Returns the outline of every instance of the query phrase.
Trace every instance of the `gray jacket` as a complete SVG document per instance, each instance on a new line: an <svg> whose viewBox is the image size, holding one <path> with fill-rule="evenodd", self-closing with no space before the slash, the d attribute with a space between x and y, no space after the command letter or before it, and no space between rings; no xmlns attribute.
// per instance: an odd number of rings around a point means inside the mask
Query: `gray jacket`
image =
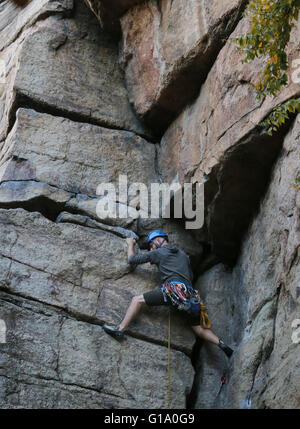
<svg viewBox="0 0 300 429"><path fill-rule="evenodd" d="M128 263L135 267L138 264L149 262L152 264L156 264L160 273L161 279L161 283L163 283L167 280L177 279L192 285L193 279L193 273L191 269L189 256L182 250L171 244L168 244L155 250L149 251L141 254L133 255L128 259Z"/></svg>

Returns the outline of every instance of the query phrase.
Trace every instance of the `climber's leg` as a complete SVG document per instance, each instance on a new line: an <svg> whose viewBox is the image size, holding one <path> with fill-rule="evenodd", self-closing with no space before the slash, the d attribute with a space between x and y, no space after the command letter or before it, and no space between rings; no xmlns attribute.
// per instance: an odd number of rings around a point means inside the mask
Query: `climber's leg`
<svg viewBox="0 0 300 429"><path fill-rule="evenodd" d="M209 329L207 329L203 328L199 325L195 326L192 326L193 331L197 334L196 335L203 339L204 339L213 343L217 345L219 344L219 340L221 340Z"/></svg>
<svg viewBox="0 0 300 429"><path fill-rule="evenodd" d="M199 325L195 326L192 326L193 331L195 332L197 336L215 344L222 350L223 350L225 354L229 357L231 357L233 350L227 345L219 338L209 329L203 328Z"/></svg>
<svg viewBox="0 0 300 429"><path fill-rule="evenodd" d="M149 306L157 306L165 304L163 294L160 288L155 289L140 295L134 296L128 309L123 320L122 321L119 326L119 330L125 331L131 322L138 314L142 307Z"/></svg>
<svg viewBox="0 0 300 429"><path fill-rule="evenodd" d="M117 338L121 338L124 337L124 332L128 327L133 320L144 306L150 306L163 305L165 304L162 292L159 287L158 289L147 292L141 295L135 296L133 297L129 306L127 310L124 318L119 326L115 326L103 325L103 329L109 334Z"/></svg>
<svg viewBox="0 0 300 429"><path fill-rule="evenodd" d="M137 315L141 309L142 307L146 305L145 300L143 295L139 295L133 297L125 315L124 319L122 321L119 326L119 330L123 331L126 330L129 325Z"/></svg>

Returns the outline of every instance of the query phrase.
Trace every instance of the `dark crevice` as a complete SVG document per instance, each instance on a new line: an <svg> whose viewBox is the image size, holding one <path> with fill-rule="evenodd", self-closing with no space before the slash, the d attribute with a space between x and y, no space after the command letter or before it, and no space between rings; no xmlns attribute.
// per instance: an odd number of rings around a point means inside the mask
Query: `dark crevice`
<svg viewBox="0 0 300 429"><path fill-rule="evenodd" d="M195 255L190 256L191 265L194 273L194 278L197 280L199 276L200 276L213 267L221 262L220 258L215 255L212 251L212 248L210 244L206 242L201 242L201 245L203 249L203 251L201 259L199 261L199 257L193 256Z"/></svg>
<svg viewBox="0 0 300 429"><path fill-rule="evenodd" d="M217 165L208 176L204 186L205 200L205 223L201 230L194 230L196 240L202 248L202 255L191 255L190 259L194 274L196 278L217 264L222 263L227 270L232 270L238 260L243 241L260 209L260 205L268 190L273 170L281 153L284 139L296 116L292 115L274 136L269 136L263 133L259 125L247 135L237 144L227 150ZM175 222L181 223L187 219L171 219ZM173 216L171 199L171 218Z"/></svg>
<svg viewBox="0 0 300 429"><path fill-rule="evenodd" d="M5 179L0 181L0 186L5 183L21 183L25 184L26 182L29 183L43 184L45 185L50 187L48 188L54 188L58 190L59 191L65 191L65 192L70 194L70 197L77 197L77 195L83 195L87 197L88 198L94 198L95 196L96 195L85 194L81 194L74 192L71 191L62 187L60 187L53 183L49 182L45 182L35 179L31 179L33 178L26 179L22 178L21 180L19 179ZM26 159L24 159L14 155L11 159L16 162L16 164L29 161Z"/></svg>
<svg viewBox="0 0 300 429"><path fill-rule="evenodd" d="M172 69L179 71L168 77L169 83L163 90L160 95L159 100L142 118L144 122L153 132L157 138L161 138L169 126L182 111L198 97L203 83L204 83L219 53L238 24L247 5L248 0L242 2L236 9L224 15L214 27L209 30L211 37L205 36L200 40L197 47L191 51L184 60L185 65L182 69L182 58L178 61L178 65ZM203 55L197 55L197 51L202 44ZM155 123L155 129L153 129L153 123Z"/></svg>
<svg viewBox="0 0 300 429"><path fill-rule="evenodd" d="M29 297L24 295L20 293L16 293L11 291L6 287L0 286L0 296L4 301L23 308L23 301L33 304L35 308L34 310L26 307L26 309L31 311L35 313L45 314L48 309L48 315L50 310L57 315L60 315L77 321L82 322L88 323L94 325L103 325L98 320L84 314L79 313L75 312L68 308L67 310L57 305L43 302L31 296ZM21 305L20 300L22 300ZM37 308L38 304L39 308Z"/></svg>
<svg viewBox="0 0 300 429"><path fill-rule="evenodd" d="M223 164L219 171L214 172L217 181L210 190L212 194L206 194L206 198L210 203L214 210L210 209L207 213L216 217L216 212L223 214L220 219L211 219L212 223L219 222L221 227L219 231L212 231L219 234L218 242L203 243L203 255L202 260L197 269L197 261L195 263L197 276L217 263L222 261L229 269L233 268L238 258L242 241L260 208L260 203L266 194L269 187L273 169L280 154L284 139L294 119L294 114L276 134L271 137L259 132L260 128L258 127L238 145L230 149L224 156ZM252 394L257 370L263 359L268 360L274 348L276 316L281 287L279 287L276 294L274 309L273 339L258 358L258 363L255 369L252 383L247 402L251 407ZM225 204L231 204L235 201L242 200L242 205L235 206L235 216L242 217L242 223L235 217L232 223L228 220L234 215L226 216L226 206L218 206L216 202L218 197L225 200ZM196 372L192 389L187 398L187 408L192 409L195 405L199 388L199 376ZM235 250L230 253L226 247L221 247L222 242L220 238L224 237L224 229L226 234L231 234L234 239ZM197 366L193 363L198 361L201 346L194 346L192 362L197 369ZM235 231L230 228L223 228L227 224L232 225ZM238 190L234 188L234 182L239 184ZM234 235L237 228L241 228L238 235Z"/></svg>
<svg viewBox="0 0 300 429"><path fill-rule="evenodd" d="M201 349L203 345L204 341L204 340L199 337L196 336L196 339L190 355L191 363L195 371L193 383L190 391L186 396L186 409L194 409L197 399L199 388L199 373L198 364L200 357ZM193 273L194 279L193 283L196 284L195 283L197 279L196 272L193 268ZM191 265L192 267L192 262Z"/></svg>
<svg viewBox="0 0 300 429"><path fill-rule="evenodd" d="M65 203L60 203L52 200L44 196L39 196L27 201L20 202L0 203L0 209L16 209L21 208L29 212L38 212L44 217L53 222L55 222L58 216L65 208Z"/></svg>
<svg viewBox="0 0 300 429"><path fill-rule="evenodd" d="M211 210L207 213L218 218L210 220L214 222L220 222L221 230L213 232L219 234L230 233L234 238L236 249L231 255L222 248L222 254L217 246L221 244L221 238L214 247L210 244L203 244L204 250L203 254L213 259L214 250L219 254L216 260L231 262L228 266L232 270L239 255L239 246L257 214L260 208L260 203L268 190L273 170L280 155L284 139L294 119L294 114L277 133L271 137L264 134L259 134L259 126L238 145L228 150L218 171L214 173L217 180L211 188L211 194L205 195L211 206L215 205L213 213ZM247 399L247 406L251 409L252 394L258 369L261 364L270 358L274 348L276 317L281 287L281 284L276 291L276 296L271 298L274 303L273 312L274 316L272 340L260 351L255 364L252 381ZM234 235L234 231L223 226L230 224L230 217L225 215L226 211L226 206L217 205L217 198L224 199L226 203L232 203L240 198L244 202L239 207L235 206L235 216L243 217L244 227L240 229L238 237ZM199 389L199 376L196 372L192 389L190 394L187 398L187 408L191 409L195 406ZM240 228L238 219L234 218L232 224L233 229ZM194 351L197 360L199 360L200 346L198 352ZM234 182L242 186L234 189ZM263 302L257 312L269 301ZM221 214L219 220L216 212ZM234 253L236 258L231 259ZM247 198L242 198L244 193Z"/></svg>
<svg viewBox="0 0 300 429"><path fill-rule="evenodd" d="M0 203L0 209L11 210L22 209L26 211L31 213L35 212L40 214L47 219L52 222L61 223L60 219L60 215L64 212L69 213L77 216L80 211L78 211L74 208L68 208L65 203L60 203L52 200L44 196L40 196L29 200L20 202ZM96 226L98 225L93 226L93 220L86 215L82 215L86 221L90 220L92 222L88 224L76 219L72 220L69 219L63 223L66 223L81 226L85 228L102 231L113 234L120 238L125 238L126 233L124 228L124 233L111 229L101 228ZM132 230L128 230L129 232L128 236ZM106 225L113 226L108 224Z"/></svg>
<svg viewBox="0 0 300 429"><path fill-rule="evenodd" d="M212 184L209 179L205 190L205 212L206 225L208 233L207 240L216 258L229 267L233 267L238 259L242 242L260 209L260 204L267 192L275 163L280 155L285 135L294 119L293 115L278 132L271 137L263 133L259 125L237 144L225 152L217 167L212 172Z"/></svg>
<svg viewBox="0 0 300 429"><path fill-rule="evenodd" d="M16 120L16 112L19 108L23 108L35 110L38 113L50 114L50 115L68 119L75 122L84 123L97 126L108 129L115 130L132 133L146 139L147 142L152 143L156 143L149 134L139 134L135 131L124 129L115 125L113 125L109 122L101 119L98 120L88 115L83 114L57 107L40 100L36 100L19 91L16 91L12 106L11 105L9 116L9 122L8 126L7 135L11 130Z"/></svg>
<svg viewBox="0 0 300 429"><path fill-rule="evenodd" d="M113 39L117 42L121 39L122 35L120 20L121 17L126 13L129 8L135 7L135 5L141 3L141 0L131 0L130 6L126 6L126 2L118 0L101 0L101 2L98 2L87 0L91 8L100 21L99 25L101 25L102 29L110 34ZM98 6L97 8L96 3Z"/></svg>
<svg viewBox="0 0 300 429"><path fill-rule="evenodd" d="M191 358L191 362L195 371L194 379L192 387L190 392L186 397L186 409L195 409L195 406L198 394L199 386L199 376L197 368L197 363L198 363L201 350L204 341L199 338L197 338L193 348Z"/></svg>

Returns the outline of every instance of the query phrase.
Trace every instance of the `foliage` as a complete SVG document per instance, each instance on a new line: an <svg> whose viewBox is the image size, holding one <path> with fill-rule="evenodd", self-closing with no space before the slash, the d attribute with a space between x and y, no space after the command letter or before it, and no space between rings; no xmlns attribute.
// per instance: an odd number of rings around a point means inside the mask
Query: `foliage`
<svg viewBox="0 0 300 429"><path fill-rule="evenodd" d="M300 5L300 0L251 0L243 15L251 18L251 30L246 34L233 38L245 55L244 60L246 62L262 55L266 55L266 65L262 73L261 78L256 86L257 94L259 99L267 95L275 95L280 91L281 87L287 84L288 78L286 71L288 67L287 60L287 56L285 51L290 38L291 30L298 18Z"/></svg>
<svg viewBox="0 0 300 429"><path fill-rule="evenodd" d="M244 12L244 16L250 17L251 28L249 32L232 39L237 45L239 50L244 53L244 58L243 62L247 62L259 56L265 56L266 60L266 64L263 70L259 81L255 86L258 100L268 96L276 96L282 87L288 84L288 77L286 72L288 68L286 48L290 38L291 31L298 19L300 6L300 0L251 0ZM272 135L273 131L277 131L282 124L289 118L289 113L300 112L300 98L295 99L291 99L280 105L276 106L265 120L260 125L268 135ZM300 176L297 176L292 185L295 189L300 190Z"/></svg>
<svg viewBox="0 0 300 429"><path fill-rule="evenodd" d="M264 129L267 134L272 136L273 131L277 131L282 124L284 124L285 120L289 118L289 113L295 113L296 111L300 112L300 98L296 99L291 99L281 105L275 106L275 107L265 121L261 122L260 126L264 128Z"/></svg>
<svg viewBox="0 0 300 429"><path fill-rule="evenodd" d="M288 68L286 50L292 28L294 27L299 15L300 0L251 0L244 12L244 16L250 17L251 27L250 32L231 39L237 43L238 49L243 52L244 56L243 62L248 62L256 57L265 56L266 60L266 64L263 70L259 81L255 86L258 100L269 95L276 96L282 87L286 85L288 81L288 77L286 72ZM282 125L289 116L289 113L293 113L300 110L300 98L289 100L283 104L275 107L267 119L261 123L267 134L272 135L272 131L277 131L280 125Z"/></svg>
<svg viewBox="0 0 300 429"><path fill-rule="evenodd" d="M295 180L294 184L293 185L294 188L298 190L300 190L300 177L297 177Z"/></svg>

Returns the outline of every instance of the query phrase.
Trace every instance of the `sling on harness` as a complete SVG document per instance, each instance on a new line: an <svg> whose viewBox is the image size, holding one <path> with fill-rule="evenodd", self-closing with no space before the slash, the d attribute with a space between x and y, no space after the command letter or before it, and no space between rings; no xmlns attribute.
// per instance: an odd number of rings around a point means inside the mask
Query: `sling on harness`
<svg viewBox="0 0 300 429"><path fill-rule="evenodd" d="M200 297L200 293L191 286L193 285L186 285L185 283L175 280L171 281L167 281L162 284L161 289L163 293L165 302L169 305L171 305L180 311L184 311L191 315L200 316L199 324L205 328L209 329L211 325L208 315L205 309L205 306Z"/></svg>

